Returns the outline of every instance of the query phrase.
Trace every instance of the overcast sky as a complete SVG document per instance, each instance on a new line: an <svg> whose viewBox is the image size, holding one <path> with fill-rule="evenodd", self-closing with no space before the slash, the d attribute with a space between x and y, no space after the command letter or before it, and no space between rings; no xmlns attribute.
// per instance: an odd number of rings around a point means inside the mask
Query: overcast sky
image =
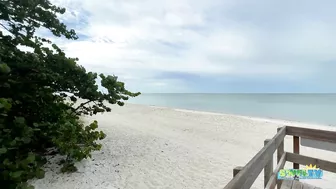
<svg viewBox="0 0 336 189"><path fill-rule="evenodd" d="M266 0L51 0L56 4L67 8L67 13L60 18L70 27L76 30L80 38L76 41L57 40L57 44L64 48L68 55L80 59L79 63L91 71L118 75L128 88L134 91L147 92L336 92L335 76L336 66L336 14L334 10L336 6L336 1L296 0L284 0L280 1Z"/></svg>

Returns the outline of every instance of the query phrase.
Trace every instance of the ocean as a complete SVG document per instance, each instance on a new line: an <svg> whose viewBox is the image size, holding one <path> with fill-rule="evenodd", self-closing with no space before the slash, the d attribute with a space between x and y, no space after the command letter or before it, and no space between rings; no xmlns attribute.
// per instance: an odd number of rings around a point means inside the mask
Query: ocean
<svg viewBox="0 0 336 189"><path fill-rule="evenodd" d="M336 126L336 94L202 94L180 93L157 93L155 94L142 94L135 98L130 99L128 103L159 106L202 111L212 112L233 114L266 118L280 119L294 121L335 126Z"/></svg>

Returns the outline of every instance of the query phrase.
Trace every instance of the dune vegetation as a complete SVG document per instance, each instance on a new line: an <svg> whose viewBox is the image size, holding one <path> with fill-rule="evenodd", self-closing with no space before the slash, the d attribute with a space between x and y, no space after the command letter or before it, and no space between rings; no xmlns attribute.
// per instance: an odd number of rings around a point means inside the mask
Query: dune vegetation
<svg viewBox="0 0 336 189"><path fill-rule="evenodd" d="M74 162L90 157L92 151L98 150L102 147L97 141L103 139L106 135L101 131L97 131L98 123L95 121L87 125L79 120L81 115L91 115L111 111L103 102L122 106L125 100L140 94L131 92L126 89L124 83L119 81L116 76L106 75L89 72L77 63L79 59L67 57L64 51L49 39L35 34L42 29L49 30L53 36L74 40L79 39L74 30L68 28L58 19L58 15L65 13L65 9L53 5L47 0L22 1L16 0L2 0L0 4L0 116L0 180L3 188L34 188L26 183L31 178L42 178L44 174L43 166L46 162L45 155L56 154L64 155L62 172L75 171ZM85 101L77 106L73 106L78 98ZM105 94L99 90L98 85L106 89ZM65 101L69 97L72 101ZM100 85L96 82L100 80Z"/></svg>

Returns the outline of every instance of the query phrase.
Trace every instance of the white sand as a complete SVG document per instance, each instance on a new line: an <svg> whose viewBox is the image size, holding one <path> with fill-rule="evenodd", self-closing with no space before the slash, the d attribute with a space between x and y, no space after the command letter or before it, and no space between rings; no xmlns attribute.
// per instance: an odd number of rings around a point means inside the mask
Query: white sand
<svg viewBox="0 0 336 189"><path fill-rule="evenodd" d="M238 116L155 107L128 104L123 107L113 106L112 112L86 119L91 120L95 119L99 121L99 128L107 134L107 138L102 141L103 149L99 152L95 152L92 160L86 160L77 164L78 172L70 174L59 174L59 168L55 163L47 164L45 179L31 181L37 189L89 189L93 188L102 189L147 189L166 188L176 189L183 188L198 189L203 188L208 189L223 188L232 178L232 169L236 166L244 166L263 146L263 141L274 136L278 127L287 124L315 128L321 128L336 131L336 127L321 126L277 120L271 120ZM301 153L336 162L336 153L301 146ZM336 174L324 172L324 178L320 180L309 180L309 182L325 189L336 189ZM252 188L263 188L263 171ZM292 152L292 138L287 137L285 143L285 150ZM55 162L58 158L52 158L50 162ZM292 166L288 162L285 166Z"/></svg>

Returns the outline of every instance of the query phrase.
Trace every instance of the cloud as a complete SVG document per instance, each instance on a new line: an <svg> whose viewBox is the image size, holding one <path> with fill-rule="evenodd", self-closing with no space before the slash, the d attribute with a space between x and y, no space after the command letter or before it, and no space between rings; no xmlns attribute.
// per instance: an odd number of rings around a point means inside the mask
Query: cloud
<svg viewBox="0 0 336 189"><path fill-rule="evenodd" d="M68 26L74 28L79 33L80 39L76 41L57 40L58 44L66 51L69 56L74 56L80 59L79 63L90 70L110 74L116 74L133 90L145 92L177 92L200 91L206 92L212 89L199 85L191 85L201 78L205 83L217 82L228 87L225 91L230 92L230 87L239 80L240 86L231 87L233 92L249 89L245 92L251 91L251 83L266 91L272 83L265 85L264 80L274 81L274 85L279 86L279 91L292 91L294 87L287 87L291 83L295 86L306 86L319 80L323 81L323 91L320 84L311 87L313 92L330 91L336 91L331 82L334 78L327 67L331 65L336 59L336 38L333 34L336 28L332 18L336 16L331 5L336 3L332 1L325 3L318 3L314 1L297 1L293 2L288 0L276 2L263 0L250 1L234 0L212 0L208 1L194 0L147 0L143 1L135 0L53 0L52 2L67 8L67 13L60 17Z"/></svg>

